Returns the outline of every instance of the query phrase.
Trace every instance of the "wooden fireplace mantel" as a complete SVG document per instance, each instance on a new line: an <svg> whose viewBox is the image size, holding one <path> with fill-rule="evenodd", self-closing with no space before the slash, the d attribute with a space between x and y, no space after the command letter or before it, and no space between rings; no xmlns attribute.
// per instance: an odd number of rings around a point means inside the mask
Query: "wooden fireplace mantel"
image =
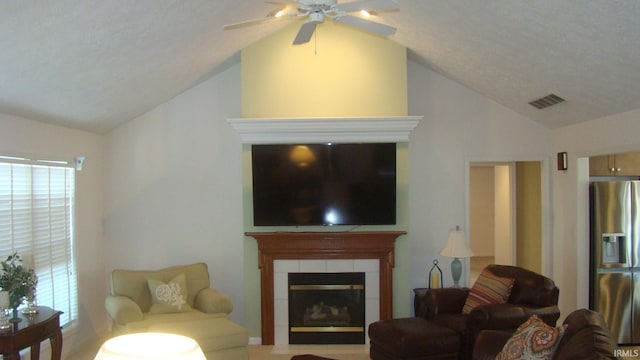
<svg viewBox="0 0 640 360"><path fill-rule="evenodd" d="M379 259L380 299L380 319L392 319L392 269L394 265L394 246L396 238L407 233L403 231L364 231L362 232L248 232L244 235L257 239L259 255L258 264L261 271L261 291L262 345L274 345L274 260L289 259Z"/></svg>

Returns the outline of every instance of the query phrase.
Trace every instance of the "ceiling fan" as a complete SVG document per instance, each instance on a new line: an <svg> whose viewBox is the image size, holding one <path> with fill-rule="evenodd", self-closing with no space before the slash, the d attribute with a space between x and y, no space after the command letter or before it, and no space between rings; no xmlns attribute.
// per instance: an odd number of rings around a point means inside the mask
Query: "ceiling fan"
<svg viewBox="0 0 640 360"><path fill-rule="evenodd" d="M381 11L399 10L398 4L393 0L362 0L337 4L337 0L300 0L294 1L282 0L280 1L267 1L267 3L278 5L279 9L270 13L264 18L225 25L223 29L231 29L283 19L300 18L306 18L292 44L297 45L309 42L318 24L323 23L326 17L340 23L383 36L395 34L396 28L369 20L364 17L355 16L349 14L360 12L365 16Z"/></svg>

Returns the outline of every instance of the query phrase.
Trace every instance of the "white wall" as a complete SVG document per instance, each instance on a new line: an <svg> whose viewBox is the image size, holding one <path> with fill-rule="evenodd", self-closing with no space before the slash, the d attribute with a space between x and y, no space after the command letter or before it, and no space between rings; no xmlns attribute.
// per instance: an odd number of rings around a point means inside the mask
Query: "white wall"
<svg viewBox="0 0 640 360"><path fill-rule="evenodd" d="M212 286L230 295L236 306L231 316L236 322L243 323L243 244L241 146L239 138L225 120L240 115L240 65L235 65L106 135L105 140L105 217L106 268L109 273L113 268L152 269L201 261L208 263Z"/></svg>
<svg viewBox="0 0 640 360"><path fill-rule="evenodd" d="M109 324L105 316L103 303L105 295L104 287L100 286L104 281L104 251L101 220L103 199L102 194L103 167L102 136L85 132L41 123L22 118L0 114L0 154L6 155L41 156L54 159L71 160L77 156L86 156L83 171L76 173L75 248L78 275L79 319L78 325L64 331L64 353L67 354L100 335L104 334ZM43 345L43 358L49 346Z"/></svg>
<svg viewBox="0 0 640 360"><path fill-rule="evenodd" d="M450 259L440 257L439 253L446 241L449 228L457 224L467 227L467 197L468 176L467 165L469 161L498 161L544 159L552 157L552 138L550 130L432 71L410 62L408 67L409 115L425 115L423 119L411 136L409 147L410 169L410 201L411 275L409 280L412 287L426 286L427 267L435 257L441 262L446 286L452 283L450 272ZM462 283L466 283L467 261Z"/></svg>

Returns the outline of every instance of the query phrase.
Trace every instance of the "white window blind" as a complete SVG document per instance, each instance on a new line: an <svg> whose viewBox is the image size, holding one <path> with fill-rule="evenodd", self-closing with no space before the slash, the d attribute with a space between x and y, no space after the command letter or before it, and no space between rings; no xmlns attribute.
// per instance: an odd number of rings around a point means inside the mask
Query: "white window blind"
<svg viewBox="0 0 640 360"><path fill-rule="evenodd" d="M73 216L75 185L75 170L69 167L27 164L19 162L10 162L0 159L0 257L2 261L15 251L23 258L26 264L35 269L38 279L36 294L37 305L50 307L64 312L60 319L64 326L77 318L77 291L75 265L73 253Z"/></svg>

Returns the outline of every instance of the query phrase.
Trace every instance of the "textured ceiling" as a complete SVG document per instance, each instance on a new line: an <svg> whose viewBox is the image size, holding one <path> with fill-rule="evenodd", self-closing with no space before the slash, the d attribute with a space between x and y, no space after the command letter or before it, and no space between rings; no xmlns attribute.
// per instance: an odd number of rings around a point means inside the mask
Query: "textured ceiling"
<svg viewBox="0 0 640 360"><path fill-rule="evenodd" d="M35 1L3 0L0 6L0 112L95 132L103 133L149 110L239 60L237 54L243 47L287 25L288 21L272 23L232 30L222 30L224 24L262 17L274 8L261 0L111 0L106 1L62 0ZM410 58L548 127L553 128L640 108L640 1L592 0L517 1L479 0L398 0L400 12L381 14L379 21L399 28L391 39L407 47ZM567 100L563 103L543 110L532 108L528 102L553 92Z"/></svg>

